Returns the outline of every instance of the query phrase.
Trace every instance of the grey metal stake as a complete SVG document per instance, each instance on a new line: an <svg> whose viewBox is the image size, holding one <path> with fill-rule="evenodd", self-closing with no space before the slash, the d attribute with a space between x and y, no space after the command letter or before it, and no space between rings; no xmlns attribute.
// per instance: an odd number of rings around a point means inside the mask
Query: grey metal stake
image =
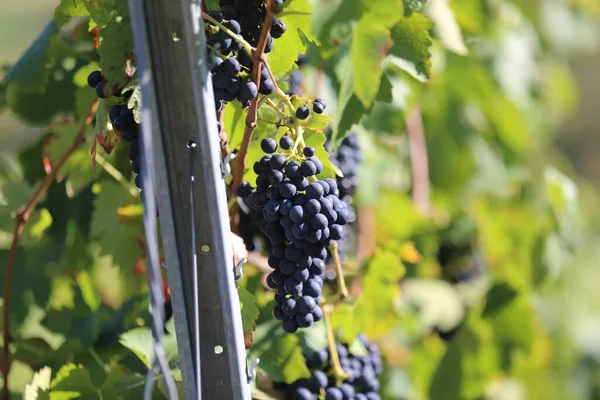
<svg viewBox="0 0 600 400"><path fill-rule="evenodd" d="M205 49L206 45L200 2L188 0L129 0L136 48L136 62L141 72L143 106L150 117L143 122L152 132L157 189L156 193L175 323L185 399L251 399L246 376L246 360L239 302L233 275L233 255L225 189L222 174L215 108ZM191 209L190 200L189 141L195 142L193 174L194 178L194 210ZM195 378L196 369L194 360L196 332L200 338L200 382ZM195 264L192 249L192 240L197 248L198 286L194 288L193 277ZM198 306L199 324L194 324L194 305ZM195 234L193 239L190 226L193 212L194 218ZM197 291L198 301L194 304L194 291ZM201 387L201 393L197 393L196 384Z"/></svg>

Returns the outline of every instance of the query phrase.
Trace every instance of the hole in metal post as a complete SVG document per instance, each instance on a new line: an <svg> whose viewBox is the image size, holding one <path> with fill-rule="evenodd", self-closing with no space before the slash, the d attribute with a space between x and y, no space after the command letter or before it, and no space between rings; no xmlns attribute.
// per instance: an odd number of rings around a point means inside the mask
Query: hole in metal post
<svg viewBox="0 0 600 400"><path fill-rule="evenodd" d="M222 346L218 345L214 347L214 350L215 354L221 354L223 351L224 350Z"/></svg>
<svg viewBox="0 0 600 400"><path fill-rule="evenodd" d="M180 35L177 31L173 31L172 34L172 40L176 42L180 40L181 39Z"/></svg>
<svg viewBox="0 0 600 400"><path fill-rule="evenodd" d="M208 245L202 245L201 247L201 251L205 253L208 253L210 250L210 246Z"/></svg>
<svg viewBox="0 0 600 400"><path fill-rule="evenodd" d="M187 147L191 149L192 149L196 148L196 143L193 141L188 141L186 144Z"/></svg>

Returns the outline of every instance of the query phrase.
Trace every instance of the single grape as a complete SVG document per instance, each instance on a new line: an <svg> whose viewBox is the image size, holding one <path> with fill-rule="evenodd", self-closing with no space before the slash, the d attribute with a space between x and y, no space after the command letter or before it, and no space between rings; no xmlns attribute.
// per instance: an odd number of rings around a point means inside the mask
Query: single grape
<svg viewBox="0 0 600 400"><path fill-rule="evenodd" d="M314 319L313 315L309 313L310 314L296 314L295 317L297 324L299 328L305 328L309 327L314 324Z"/></svg>
<svg viewBox="0 0 600 400"><path fill-rule="evenodd" d="M295 319L291 317L288 317L283 320L283 324L282 325L285 332L290 333L295 333L298 329L298 325Z"/></svg>
<svg viewBox="0 0 600 400"><path fill-rule="evenodd" d="M268 154L274 153L277 149L277 145L276 141L272 138L264 138L261 142L261 147L262 151Z"/></svg>
<svg viewBox="0 0 600 400"><path fill-rule="evenodd" d="M315 154L315 148L311 146L308 146L303 149L303 154L307 157L313 157Z"/></svg>
<svg viewBox="0 0 600 400"><path fill-rule="evenodd" d="M296 111L296 115L298 119L302 120L306 119L309 115L309 111L307 107L305 106L299 106Z"/></svg>
<svg viewBox="0 0 600 400"><path fill-rule="evenodd" d="M316 399L316 396L308 389L304 387L299 387L294 390L294 392L292 398L292 400L311 400Z"/></svg>
<svg viewBox="0 0 600 400"><path fill-rule="evenodd" d="M103 80L103 77L101 71L97 70L93 71L88 75L87 80L88 85L93 88L96 88L99 83Z"/></svg>
<svg viewBox="0 0 600 400"><path fill-rule="evenodd" d="M240 71L240 66L239 62L236 58L232 57L230 57L225 60L221 65L221 69L227 74L232 76L237 75Z"/></svg>
<svg viewBox="0 0 600 400"><path fill-rule="evenodd" d="M219 23L223 21L223 16L221 12L214 10L212 10L208 12L209 16L216 20Z"/></svg>
<svg viewBox="0 0 600 400"><path fill-rule="evenodd" d="M314 102L313 105L313 111L317 114L321 114L324 112L325 108L325 106L321 103Z"/></svg>
<svg viewBox="0 0 600 400"><path fill-rule="evenodd" d="M301 165L300 167L300 171L303 176L308 177L315 175L317 171L317 168L313 161L309 160L305 160Z"/></svg>
<svg viewBox="0 0 600 400"><path fill-rule="evenodd" d="M272 37L276 39L281 37L286 31L287 28L285 23L281 20L276 18L274 18L270 32Z"/></svg>
<svg viewBox="0 0 600 400"><path fill-rule="evenodd" d="M116 118L120 115L120 111L122 106L118 105L113 105L109 110L109 120L110 118L111 122L114 122L115 118Z"/></svg>
<svg viewBox="0 0 600 400"><path fill-rule="evenodd" d="M275 90L275 86L274 82L270 79L266 79L262 81L259 89L259 93L266 95L268 95L272 94Z"/></svg>
<svg viewBox="0 0 600 400"><path fill-rule="evenodd" d="M325 394L325 400L343 400L343 394L342 392L339 388L335 387L330 387L326 389Z"/></svg>
<svg viewBox="0 0 600 400"><path fill-rule="evenodd" d="M241 28L239 23L235 20L232 19L224 23L225 26L236 34L238 34L241 32Z"/></svg>
<svg viewBox="0 0 600 400"><path fill-rule="evenodd" d="M318 103L322 105L324 109L327 105L324 99L320 98L315 98L314 103Z"/></svg>
<svg viewBox="0 0 600 400"><path fill-rule="evenodd" d="M95 86L96 96L103 99L107 97L104 93L105 82L101 81Z"/></svg>
<svg viewBox="0 0 600 400"><path fill-rule="evenodd" d="M243 83L240 88L239 95L242 99L247 100L251 100L257 96L258 92L258 90L255 83L251 81L248 81Z"/></svg>
<svg viewBox="0 0 600 400"><path fill-rule="evenodd" d="M279 141L279 145L282 149L286 150L291 148L292 147L294 142L292 138L286 135L285 135L281 137ZM289 175L288 171L286 166L286 172ZM288 166L292 165L291 162ZM297 168L297 164L293 163L295 164Z"/></svg>

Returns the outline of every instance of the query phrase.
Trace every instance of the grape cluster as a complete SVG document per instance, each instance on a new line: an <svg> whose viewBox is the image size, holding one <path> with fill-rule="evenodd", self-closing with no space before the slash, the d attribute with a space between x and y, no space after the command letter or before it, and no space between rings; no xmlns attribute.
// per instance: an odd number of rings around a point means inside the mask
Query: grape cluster
<svg viewBox="0 0 600 400"><path fill-rule="evenodd" d="M355 193L358 182L358 172L359 166L362 160L362 154L358 137L355 133L351 133L343 139L340 145L332 155L331 160L342 172L344 176L338 179L338 184L340 192L340 198L349 203L351 202L351 198Z"/></svg>
<svg viewBox="0 0 600 400"><path fill-rule="evenodd" d="M302 74L300 69L297 69L292 72L288 81L289 89L287 93L289 95L303 96L302 85ZM305 54L299 54L296 63L299 68L306 64L308 60L308 56Z"/></svg>
<svg viewBox="0 0 600 400"><path fill-rule="evenodd" d="M343 139L336 151L332 153L331 158L332 163L338 167L343 173L343 177L337 177L337 182L340 193L340 198L348 205L349 219L351 225L356 219L356 212L352 205L354 195L358 182L358 171L360 163L362 160L362 154L357 134L351 133ZM339 255L342 260L346 259L351 238L353 233L350 226L346 226L344 233L345 240L338 242L338 251ZM330 268L326 271L325 278L325 282L332 282L336 280L337 275L335 270ZM325 147L329 150L331 144L330 139L332 131L329 127L326 132L327 138ZM328 255L327 262L329 266L332 262L331 255Z"/></svg>
<svg viewBox="0 0 600 400"><path fill-rule="evenodd" d="M486 268L484 260L471 243L456 243L452 241L443 241L438 250L437 259L442 268L444 277L454 284L469 282L475 280L485 274Z"/></svg>
<svg viewBox="0 0 600 400"><path fill-rule="evenodd" d="M121 132L122 139L129 142L129 157L131 161L132 170L136 175L134 183L140 189L142 189L142 184L140 172L140 144L141 136L139 135L140 125L134 120L133 110L129 109L125 103L121 105L113 105L109 111L109 118L115 130ZM88 76L87 81L89 86L95 88L97 96L103 99L109 97L105 95L105 81L101 71L93 71ZM133 89L122 93L120 91L114 96L123 97L126 101L133 93Z"/></svg>
<svg viewBox="0 0 600 400"><path fill-rule="evenodd" d="M283 152L276 154L277 142L271 138L262 139L261 148L267 154L254 164L253 169L258 175L255 189L248 183L241 184L237 192L251 208L262 211L261 229L266 235L272 246L272 254L268 260L269 266L275 270L267 278L267 285L276 291L275 300L277 304L273 311L274 318L282 321L284 330L289 333L293 333L299 328L306 328L322 318L323 314L318 304L321 298L327 249L334 241L342 239L344 226L348 221L348 210L344 202L340 200L337 184L334 179L317 180L316 176L323 171L323 164L315 155L315 149L311 147L304 147L302 156L292 155L293 140L288 136L283 136L278 143ZM308 177L315 181L310 183Z"/></svg>
<svg viewBox="0 0 600 400"><path fill-rule="evenodd" d="M291 384L279 383L274 383L274 388L285 391L285 399L302 400L315 400L323 398L327 400L380 400L381 398L377 392L380 387L378 376L382 373L383 363L377 345L368 341L362 334L359 339L367 350L367 354L363 356L350 353L347 345L342 343L335 343L342 369L350 376L337 387L332 367L329 349L324 349L305 355L306 365L311 371L311 377L307 379L300 379ZM319 396L324 393L324 397Z"/></svg>
<svg viewBox="0 0 600 400"><path fill-rule="evenodd" d="M207 32L209 49L214 56L213 61L214 65L211 70L214 90L215 109L217 113L221 110L225 102L231 102L237 99L243 106L247 106L259 93L269 95L275 90L275 84L265 68L261 68L260 90L251 78L254 65L252 57L243 47L241 43L235 40L224 30L216 26L210 26ZM221 11L214 10L209 12L210 16L231 31L245 39L249 44L255 47L258 43L266 14L266 3L261 0L246 0L242 1L228 0L219 0ZM274 45L273 40L281 37L286 32L286 25L281 19L273 18L271 28L266 40L265 53L272 51ZM281 10L281 2L275 1L276 12ZM219 132L222 127L218 126Z"/></svg>

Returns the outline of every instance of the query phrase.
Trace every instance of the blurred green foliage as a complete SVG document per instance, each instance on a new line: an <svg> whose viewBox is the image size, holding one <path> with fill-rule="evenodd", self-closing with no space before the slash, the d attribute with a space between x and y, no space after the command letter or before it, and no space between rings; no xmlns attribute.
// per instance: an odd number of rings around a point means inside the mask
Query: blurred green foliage
<svg viewBox="0 0 600 400"><path fill-rule="evenodd" d="M599 51L600 8L595 0L469 0L416 2L343 0L319 3L310 16L312 1L292 0L285 18L288 31L267 57L279 79L293 71L297 53L309 52L309 64L303 68L307 95L326 94L329 115L304 121L307 141L323 156L324 129L333 122L333 147L350 131L358 133L364 154L355 206L373 238L375 251L359 261L353 251L346 262L348 283L356 295L337 306L331 317L338 336L350 342L360 331L378 342L387 363L382 396L387 399L600 399L599 276L600 222L596 190L576 173L554 142L558 131L580 106L575 73L566 60L582 52ZM140 398L151 349L140 199L133 188L126 148L118 142L111 154L102 154L95 172L88 153L93 138L107 130L106 104L99 108L95 128L88 128L87 143L74 153L31 216L19 245L12 287L10 327L13 367L7 385L16 399L67 398L71 392L82 398ZM55 163L75 137L95 95L85 84L85 75L100 65L112 84L123 85L131 44L126 7L114 8L114 2L63 0L48 25L39 24L40 35L4 75L0 87L0 107L44 132L16 153L3 152L0 158L0 276L4 277L16 214L46 175L43 162ZM259 269L248 268L240 290L244 327L251 354L261 358L260 371L274 379L289 382L307 375L301 351L323 347L323 324L301 333L286 336L270 315L273 294L261 287ZM420 109L428 158L431 206L425 214L412 201L411 157L416 157L405 120ZM227 106L224 119L232 150L241 144L244 112L233 103ZM258 123L247 165L260 157L259 139L282 136L284 130ZM172 366L177 358L171 320L165 344ZM99 26L103 45L96 51L88 29ZM358 246L365 246L365 233L356 232ZM323 176L338 172L328 163ZM156 398L164 397L157 384ZM244 177L253 180L251 168ZM269 119L268 109L259 116Z"/></svg>

